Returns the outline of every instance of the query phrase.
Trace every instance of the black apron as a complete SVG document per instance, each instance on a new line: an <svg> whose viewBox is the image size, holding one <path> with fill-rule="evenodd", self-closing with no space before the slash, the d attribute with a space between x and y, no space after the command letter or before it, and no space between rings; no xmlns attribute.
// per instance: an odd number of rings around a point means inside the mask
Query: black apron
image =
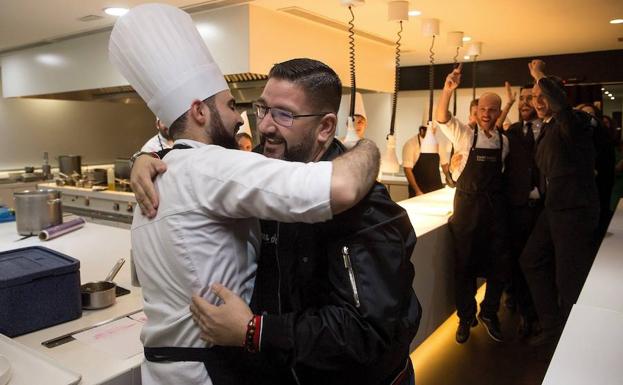
<svg viewBox="0 0 623 385"><path fill-rule="evenodd" d="M440 164L440 158L438 153L420 153L418 159L413 168L413 175L420 189L423 193L427 193L433 191L443 188L443 186L439 170ZM408 187L409 193L409 197L412 197L416 195L415 191L409 183ZM420 136L418 134L417 138L421 148Z"/></svg>
<svg viewBox="0 0 623 385"><path fill-rule="evenodd" d="M449 227L453 238L455 250L455 293L459 318L468 319L475 317L476 304L474 298L476 290L476 276L483 276L487 278L487 293L481 309L484 313L496 313L502 288L501 282L506 279L508 264L505 248L507 237L504 205L502 172L503 158L503 136L498 130L500 149L476 148L478 129L476 128L466 165L457 182L454 200L454 212L449 221Z"/></svg>

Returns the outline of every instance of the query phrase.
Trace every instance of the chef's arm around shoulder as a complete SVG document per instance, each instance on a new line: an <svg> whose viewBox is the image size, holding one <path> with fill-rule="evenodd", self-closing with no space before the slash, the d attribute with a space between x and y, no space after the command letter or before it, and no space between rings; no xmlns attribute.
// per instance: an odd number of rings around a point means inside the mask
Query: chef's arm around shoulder
<svg viewBox="0 0 623 385"><path fill-rule="evenodd" d="M361 139L353 149L333 160L330 181L330 206L332 214L338 214L350 208L360 201L367 193L374 183L379 170L380 158L379 150L373 142L367 139ZM166 171L166 164L161 160L144 154L137 157L132 168L131 177L131 184L141 211L149 217L154 217L159 203L159 197L155 189L153 179L158 175Z"/></svg>
<svg viewBox="0 0 623 385"><path fill-rule="evenodd" d="M368 192L374 183L378 174L380 161L380 153L373 141L366 139L361 139L353 149L336 158L332 161L333 167L331 182L331 207L333 214L337 214L347 210L360 201Z"/></svg>

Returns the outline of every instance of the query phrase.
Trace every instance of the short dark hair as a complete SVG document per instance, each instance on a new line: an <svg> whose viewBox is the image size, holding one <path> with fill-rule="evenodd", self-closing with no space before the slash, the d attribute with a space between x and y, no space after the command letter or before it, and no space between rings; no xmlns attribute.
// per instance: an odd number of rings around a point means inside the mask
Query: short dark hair
<svg viewBox="0 0 623 385"><path fill-rule="evenodd" d="M570 105L568 101L563 81L559 78L555 76L547 76L539 79L538 84L542 92L549 102L551 110L555 113L557 113L563 110L570 109Z"/></svg>
<svg viewBox="0 0 623 385"><path fill-rule="evenodd" d="M478 106L479 100L479 98L477 98L473 99L470 103L470 111L472 107Z"/></svg>
<svg viewBox="0 0 623 385"><path fill-rule="evenodd" d="M237 133L235 136L236 141L240 140L242 137L246 137L247 138L252 142L252 139L250 135L245 132L239 132L241 133Z"/></svg>
<svg viewBox="0 0 623 385"><path fill-rule="evenodd" d="M169 134L173 140L180 139L180 136L185 132L188 116L188 109L172 123L169 128ZM216 108L215 101L215 95L213 95L203 100L203 101L208 107L211 113L218 112Z"/></svg>
<svg viewBox="0 0 623 385"><path fill-rule="evenodd" d="M525 89L530 89L531 91L534 86L534 84L529 83L527 84L526 84L521 87L520 88L520 93Z"/></svg>
<svg viewBox="0 0 623 385"><path fill-rule="evenodd" d="M306 58L298 58L275 64L269 72L268 77L292 82L302 87L308 97L311 104L320 112L332 112L337 113L339 109L342 92L342 85L338 76L335 71L325 64L317 60Z"/></svg>

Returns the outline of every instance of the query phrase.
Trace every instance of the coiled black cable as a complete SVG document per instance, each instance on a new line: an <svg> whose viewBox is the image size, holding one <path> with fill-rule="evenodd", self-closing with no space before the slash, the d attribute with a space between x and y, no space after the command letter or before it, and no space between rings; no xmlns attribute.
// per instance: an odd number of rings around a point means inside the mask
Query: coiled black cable
<svg viewBox="0 0 623 385"><path fill-rule="evenodd" d="M477 59L478 55L474 55L473 63L472 68L472 86L473 90L472 95L472 100L475 100L476 98L476 71Z"/></svg>
<svg viewBox="0 0 623 385"><path fill-rule="evenodd" d="M348 24L349 24L348 33L349 31L349 64L350 70L351 92L350 105L349 112L349 116L354 119L355 111L356 87L355 64L355 54L354 31L354 21L355 17L351 5L348 8L351 14L351 19Z"/></svg>
<svg viewBox="0 0 623 385"><path fill-rule="evenodd" d="M392 111L389 135L394 135L395 119L397 103L397 95L399 86L400 74L400 51L401 43L400 45L402 30L403 32L402 20L399 21L400 28L398 34L398 38L396 42L396 54L395 58L396 62L395 67L395 80L393 97L392 102Z"/></svg>
<svg viewBox="0 0 623 385"><path fill-rule="evenodd" d="M429 50L430 54L429 56L430 60L429 73L429 97L428 122L432 121L433 100L434 86L434 56L435 54L433 50L434 45L435 41L435 35L432 35L432 41L431 46Z"/></svg>
<svg viewBox="0 0 623 385"><path fill-rule="evenodd" d="M455 89L453 93L453 116L456 116L457 106L457 89ZM456 52L454 58L453 57L454 68L456 68L458 63L458 58L460 46L457 46L456 48Z"/></svg>

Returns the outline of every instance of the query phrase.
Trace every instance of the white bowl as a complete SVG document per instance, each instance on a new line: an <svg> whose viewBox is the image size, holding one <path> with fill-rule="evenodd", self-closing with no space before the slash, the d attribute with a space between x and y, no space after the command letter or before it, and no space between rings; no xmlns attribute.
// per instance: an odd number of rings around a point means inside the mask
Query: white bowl
<svg viewBox="0 0 623 385"><path fill-rule="evenodd" d="M11 366L8 360L4 356L0 356L0 385L4 385L8 384L8 383L11 378Z"/></svg>

